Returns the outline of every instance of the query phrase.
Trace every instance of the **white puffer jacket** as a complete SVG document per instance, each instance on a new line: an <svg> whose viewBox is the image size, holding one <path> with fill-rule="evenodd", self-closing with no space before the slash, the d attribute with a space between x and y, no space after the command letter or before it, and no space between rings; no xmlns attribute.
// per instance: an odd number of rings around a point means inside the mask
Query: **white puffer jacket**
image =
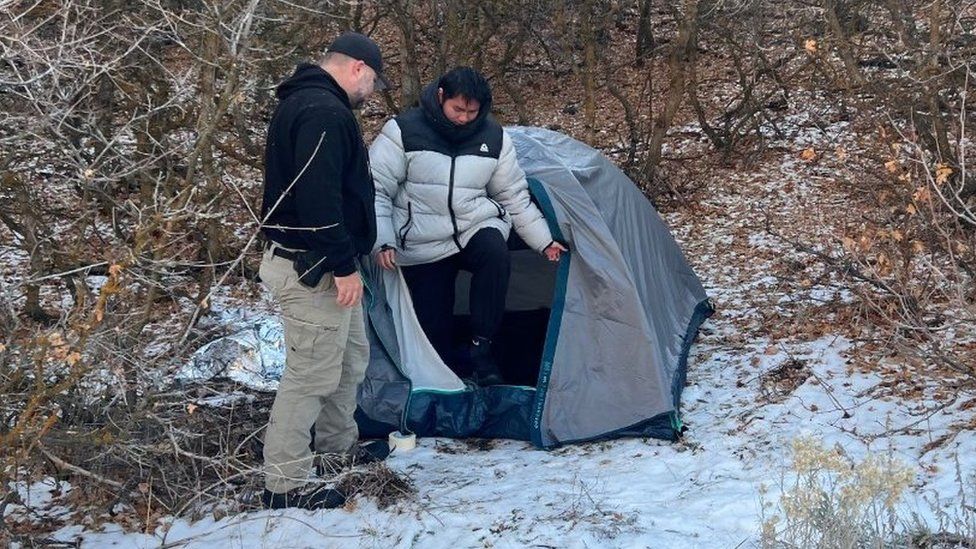
<svg viewBox="0 0 976 549"><path fill-rule="evenodd" d="M458 253L478 230L488 227L497 228L507 240L512 226L529 247L540 252L553 242L547 223L539 209L532 203L525 175L518 163L511 137L488 115L477 130L456 141L448 141L433 126L421 107L416 107L385 124L370 148L370 162L376 190L377 250L385 245L397 248L397 262L402 265L430 263Z"/></svg>

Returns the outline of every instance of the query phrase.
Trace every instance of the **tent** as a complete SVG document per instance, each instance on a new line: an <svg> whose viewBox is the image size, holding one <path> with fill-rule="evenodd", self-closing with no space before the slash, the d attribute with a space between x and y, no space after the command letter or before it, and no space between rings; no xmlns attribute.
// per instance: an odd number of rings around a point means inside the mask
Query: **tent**
<svg viewBox="0 0 976 549"><path fill-rule="evenodd" d="M512 272L503 326L492 347L507 384L480 388L463 380L464 356L438 357L419 326L402 275L365 260L364 277L369 295L366 305L372 356L359 395L357 418L363 436L384 436L394 429L426 436L510 438L528 440L542 448L611 436L647 436L672 440L680 435L679 401L685 377L688 352L700 326L713 311L702 286L653 206L627 176L595 149L559 133L539 128L509 127L520 162L527 175L533 200L541 207L556 238L569 244L571 252L554 265L524 246L517 237L511 238ZM459 347L466 340L468 277L459 276L455 314Z"/></svg>

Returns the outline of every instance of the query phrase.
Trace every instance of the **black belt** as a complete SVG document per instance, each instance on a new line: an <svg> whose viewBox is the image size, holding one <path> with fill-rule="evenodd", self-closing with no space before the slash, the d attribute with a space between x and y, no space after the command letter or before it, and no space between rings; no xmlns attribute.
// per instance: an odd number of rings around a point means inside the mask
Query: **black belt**
<svg viewBox="0 0 976 549"><path fill-rule="evenodd" d="M276 244L268 244L273 247L272 252L273 255L282 258L292 261L294 261L302 251L293 251L281 248Z"/></svg>

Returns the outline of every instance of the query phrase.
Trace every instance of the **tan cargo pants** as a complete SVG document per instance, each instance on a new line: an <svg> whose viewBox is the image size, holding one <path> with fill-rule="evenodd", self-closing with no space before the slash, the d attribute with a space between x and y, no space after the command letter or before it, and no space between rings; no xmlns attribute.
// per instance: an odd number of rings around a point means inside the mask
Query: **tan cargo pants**
<svg viewBox="0 0 976 549"><path fill-rule="evenodd" d="M270 415L264 442L265 488L276 493L282 493L306 484L314 457L309 448L311 426L315 425L315 451L326 453L346 453L358 441L358 429L353 416L356 407L357 389L364 377L369 358L369 351L361 303L351 308L343 308L336 302L337 292L332 274L326 274L315 289L300 284L291 261L272 255L271 250L265 250L259 273L261 278L281 306L286 348L286 364Z"/></svg>

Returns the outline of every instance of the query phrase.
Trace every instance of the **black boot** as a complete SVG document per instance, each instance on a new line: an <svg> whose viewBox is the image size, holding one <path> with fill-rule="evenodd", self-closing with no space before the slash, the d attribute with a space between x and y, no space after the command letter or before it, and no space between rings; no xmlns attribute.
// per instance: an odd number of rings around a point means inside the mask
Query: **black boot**
<svg viewBox="0 0 976 549"><path fill-rule="evenodd" d="M346 495L339 490L332 488L319 487L303 492L301 488L284 493L275 493L265 489L261 497L263 506L268 509L279 509L293 507L312 510L325 509L331 509L343 506L346 501Z"/></svg>
<svg viewBox="0 0 976 549"><path fill-rule="evenodd" d="M491 353L490 340L476 335L472 340L470 351L472 370L472 379L477 385L483 386L499 385L505 383Z"/></svg>

